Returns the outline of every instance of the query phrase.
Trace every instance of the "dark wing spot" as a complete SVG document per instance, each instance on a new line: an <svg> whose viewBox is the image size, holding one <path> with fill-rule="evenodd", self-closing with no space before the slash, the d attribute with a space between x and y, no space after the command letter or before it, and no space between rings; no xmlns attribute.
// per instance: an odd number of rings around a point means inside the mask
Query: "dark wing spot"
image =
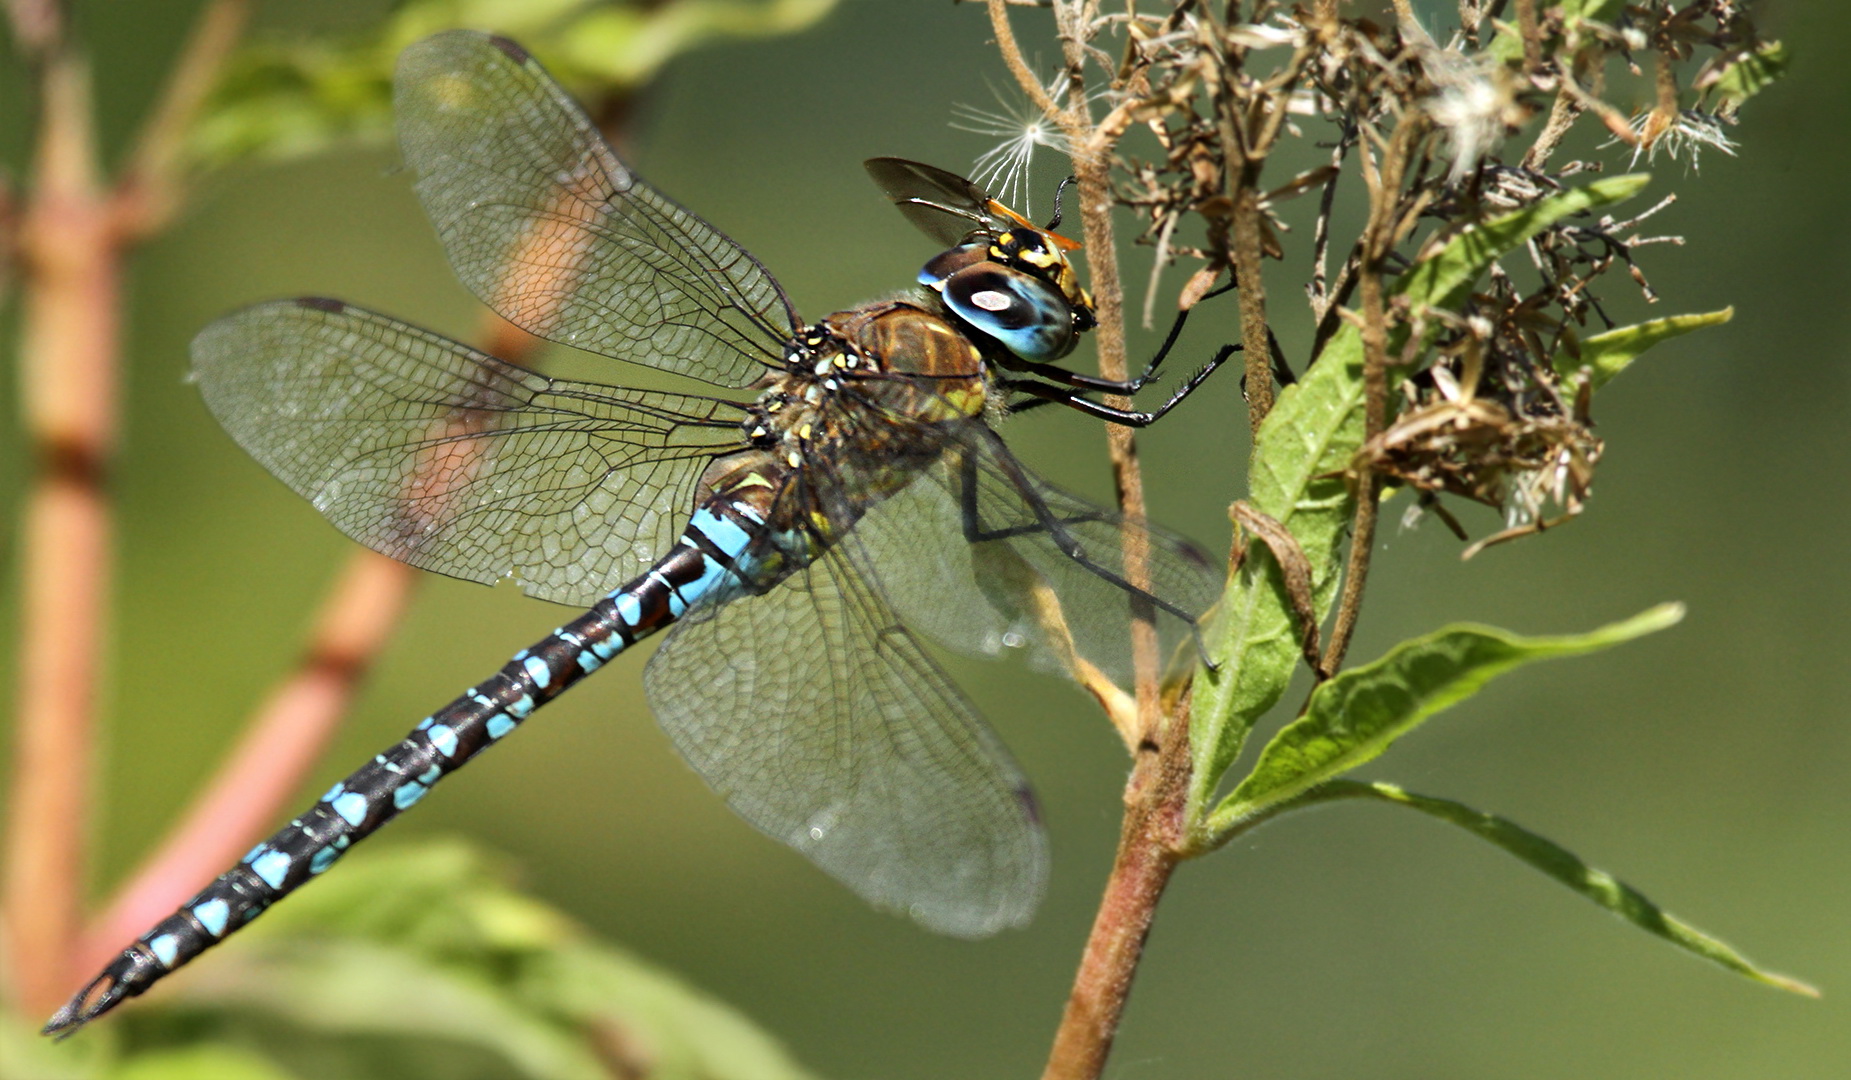
<svg viewBox="0 0 1851 1080"><path fill-rule="evenodd" d="M525 64L530 58L530 54L521 46L508 38L497 35L491 35L488 41L518 64Z"/></svg>
<svg viewBox="0 0 1851 1080"><path fill-rule="evenodd" d="M1043 824L1037 798L1031 789L1024 784L1015 788L1014 795L1019 805L1028 819L1037 826Z"/></svg>
<svg viewBox="0 0 1851 1080"><path fill-rule="evenodd" d="M341 301L334 299L322 297L301 297L296 299L295 303L300 306L339 315L345 311L346 305Z"/></svg>

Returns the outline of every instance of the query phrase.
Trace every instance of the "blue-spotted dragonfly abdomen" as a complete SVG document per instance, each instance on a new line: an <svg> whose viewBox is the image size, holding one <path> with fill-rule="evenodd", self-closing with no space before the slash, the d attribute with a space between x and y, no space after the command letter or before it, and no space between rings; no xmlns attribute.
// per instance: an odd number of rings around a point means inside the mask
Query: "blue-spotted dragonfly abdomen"
<svg viewBox="0 0 1851 1080"><path fill-rule="evenodd" d="M144 990L306 882L571 685L647 636L673 627L643 674L650 705L678 750L747 822L797 849L863 897L944 933L978 937L1028 920L1044 887L1047 847L1031 793L1009 755L920 644L921 636L976 653L1020 652L1057 671L1082 663L1129 678L1128 612L1153 610L1171 645L1187 639L1215 589L1205 560L1183 542L1057 491L1025 470L991 425L1092 324L1089 303L1055 235L1019 220L952 173L885 158L868 166L902 211L950 248L923 271L916 292L803 322L767 270L716 229L645 185L609 149L577 105L514 43L459 30L406 50L394 82L401 148L458 277L500 315L536 336L736 391L717 394L655 392L547 377L340 300L308 299L259 304L212 323L193 343L194 375L209 408L241 446L355 540L421 568L488 584L511 578L532 595L585 610L426 718L132 944L49 1022L64 1033ZM1041 400L1063 400L1100 382L1061 374ZM1148 556L1141 587L1122 563L1126 537Z"/></svg>

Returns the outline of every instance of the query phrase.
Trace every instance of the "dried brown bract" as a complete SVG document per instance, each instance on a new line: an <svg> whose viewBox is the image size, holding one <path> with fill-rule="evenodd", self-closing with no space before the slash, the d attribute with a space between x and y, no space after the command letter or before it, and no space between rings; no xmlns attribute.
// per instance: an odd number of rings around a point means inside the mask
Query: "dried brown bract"
<svg viewBox="0 0 1851 1080"><path fill-rule="evenodd" d="M1050 5L1069 60L1059 120L1075 156L1104 164L1114 202L1135 212L1154 256L1140 306L1144 323L1157 321L1165 268L1182 263L1184 291L1230 272L1240 284L1248 395L1255 429L1274 399L1268 349L1274 339L1311 347L1287 365L1303 371L1349 316L1364 323L1382 374L1367 450L1355 465L1425 489L1490 502L1518 518L1530 512L1518 463L1561 457L1538 446L1563 447L1573 465L1533 467L1584 477L1598 459L1598 443L1555 393L1550 360L1584 334L1613 326L1599 293L1604 275L1622 266L1648 301L1657 299L1636 257L1640 247L1679 239L1637 234L1635 227L1671 199L1627 222L1586 216L1546 230L1527 245L1530 266L1497 268L1493 292L1452 313L1409 313L1358 292L1393 276L1445 241L1564 189L1567 178L1600 168L1600 163L1557 156L1577 120L1589 118L1634 155L1689 157L1704 146L1733 152L1722 129L1781 59L1738 0L1626 3L1615 0L1461 0L1455 17L1421 24L1405 0L1377 4L1064 0ZM1410 318L1490 321L1488 382L1457 399L1434 396L1439 382L1423 373L1457 365L1457 352L1407 335ZM1263 288L1263 262L1284 258L1298 244L1310 255L1309 322L1301 323ZM1443 452L1429 446L1427 465L1402 467L1398 455L1464 422ZM1549 484L1580 505L1586 482ZM1293 160L1291 175L1267 175L1273 157ZM1388 344L1411 340L1416 355L1388 355ZM1322 167L1304 167L1307 148L1328 159Z"/></svg>

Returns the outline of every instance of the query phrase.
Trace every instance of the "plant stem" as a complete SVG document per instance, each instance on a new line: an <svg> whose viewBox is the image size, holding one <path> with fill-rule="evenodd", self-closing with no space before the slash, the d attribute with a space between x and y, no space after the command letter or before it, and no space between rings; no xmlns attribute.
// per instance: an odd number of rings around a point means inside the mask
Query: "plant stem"
<svg viewBox="0 0 1851 1080"><path fill-rule="evenodd" d="M94 722L111 573L112 513L105 485L117 424L122 252L109 203L96 178L88 67L83 60L56 46L41 63L39 135L32 185L21 217L19 243L24 312L20 354L23 411L34 460L34 476L22 517L20 642L14 778L10 791L4 878L0 891L13 999L35 1013L53 1007L69 989L87 846Z"/></svg>
<svg viewBox="0 0 1851 1080"><path fill-rule="evenodd" d="M353 555L324 602L297 666L281 680L253 716L243 736L162 842L84 932L78 964L81 972L93 969L238 858L255 840L272 830L350 711L354 695L401 621L421 572L387 556L361 550ZM495 315L485 316L480 338L484 351L513 363L524 363L539 341Z"/></svg>
<svg viewBox="0 0 1851 1080"><path fill-rule="evenodd" d="M1140 753L1125 795L1126 810L1117 855L1041 1080L1092 1080L1101 1075L1118 1029L1159 900L1180 858L1189 775L1187 705L1161 734L1161 745L1146 745Z"/></svg>

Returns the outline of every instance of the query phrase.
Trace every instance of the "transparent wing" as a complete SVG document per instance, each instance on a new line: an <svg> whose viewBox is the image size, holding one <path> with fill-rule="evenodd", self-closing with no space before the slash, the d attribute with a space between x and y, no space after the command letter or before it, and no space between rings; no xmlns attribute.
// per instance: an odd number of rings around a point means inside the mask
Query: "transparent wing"
<svg viewBox="0 0 1851 1080"><path fill-rule="evenodd" d="M948 247L958 245L974 229L996 230L996 222L991 212L989 196L972 181L934 166L895 157L879 157L864 161L864 166L874 181L910 222L934 240Z"/></svg>
<svg viewBox="0 0 1851 1080"><path fill-rule="evenodd" d="M656 715L684 757L747 822L795 848L874 905L905 912L932 930L971 938L1027 922L1038 903L1046 878L1045 840L1031 794L1005 749L897 619L858 563L854 544L847 540L766 593L695 610L673 631L647 667L644 681Z"/></svg>
<svg viewBox="0 0 1851 1080"><path fill-rule="evenodd" d="M948 443L937 464L904 490L871 509L855 530L876 568L885 593L910 626L951 647L981 655L1024 654L1038 668L1070 674L1073 654L1089 662L1123 686L1133 677L1129 624L1134 602L1145 599L1153 611L1166 659L1219 595L1218 572L1203 553L1186 540L1065 493L1028 472L989 428L973 422L934 429ZM1142 554L1142 578L1126 565L1127 541Z"/></svg>
<svg viewBox="0 0 1851 1080"><path fill-rule="evenodd" d="M458 30L426 38L403 51L395 76L394 101L403 156L416 177L415 188L461 281L485 303L518 327L545 339L729 386L744 386L775 364L799 321L778 284L756 260L717 229L646 185L618 159L574 100L519 45L480 33Z"/></svg>
<svg viewBox="0 0 1851 1080"><path fill-rule="evenodd" d="M347 534L370 548L424 569L488 584L512 577L537 598L586 606L654 561L678 536L700 474L715 455L740 447L738 406L714 399L550 379L429 332L336 301L302 300L261 304L219 319L192 342L193 372L208 407L240 445Z"/></svg>

